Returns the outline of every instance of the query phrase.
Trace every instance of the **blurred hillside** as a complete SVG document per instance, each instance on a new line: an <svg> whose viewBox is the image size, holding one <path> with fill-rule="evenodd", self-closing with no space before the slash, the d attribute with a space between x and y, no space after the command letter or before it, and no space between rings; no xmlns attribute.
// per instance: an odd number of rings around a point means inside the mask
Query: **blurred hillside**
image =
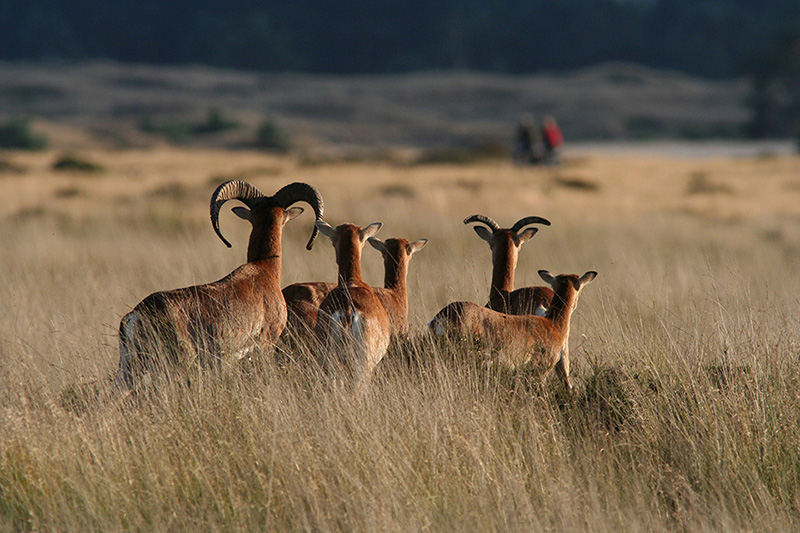
<svg viewBox="0 0 800 533"><path fill-rule="evenodd" d="M236 147L251 145L258 129L267 121L286 133L296 148L313 150L322 147L366 148L462 146L509 145L520 113L531 112L539 121L546 113L557 117L568 140L623 140L739 138L750 116L745 101L749 89L746 80L710 80L620 63L613 63L561 73L515 76L459 71L385 75L353 76L294 74L271 74L193 66L170 67L94 62L79 64L40 64L0 63L0 120L19 118L32 120L32 128L47 135L53 146L68 147L94 146L111 147L147 146L164 142L197 145Z"/></svg>

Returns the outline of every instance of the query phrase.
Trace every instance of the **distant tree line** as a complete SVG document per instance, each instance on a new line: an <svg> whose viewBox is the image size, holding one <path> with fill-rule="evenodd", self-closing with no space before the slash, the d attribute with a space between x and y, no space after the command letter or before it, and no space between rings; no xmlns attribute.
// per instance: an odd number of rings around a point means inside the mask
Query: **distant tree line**
<svg viewBox="0 0 800 533"><path fill-rule="evenodd" d="M796 137L800 151L800 32L792 32L779 35L777 45L763 56L755 58L748 68L752 81L752 89L749 104L753 113L750 125L750 136L757 137Z"/></svg>
<svg viewBox="0 0 800 533"><path fill-rule="evenodd" d="M382 73L426 69L462 68L507 73L524 73L575 68L607 60L630 61L658 68L669 68L710 77L724 77L739 74L749 58L771 46L778 29L800 20L800 3L796 0L495 0L375 0L365 1L327 0L167 0L7 0L0 3L0 60L23 60L99 58L163 64L188 62L267 71L301 71L327 73Z"/></svg>

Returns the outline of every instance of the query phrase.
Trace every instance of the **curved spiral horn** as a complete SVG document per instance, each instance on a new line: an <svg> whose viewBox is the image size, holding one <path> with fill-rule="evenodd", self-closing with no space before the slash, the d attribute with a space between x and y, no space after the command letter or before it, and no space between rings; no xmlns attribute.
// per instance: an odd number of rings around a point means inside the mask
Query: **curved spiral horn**
<svg viewBox="0 0 800 533"><path fill-rule="evenodd" d="M550 226L551 224L548 220L541 217L535 216L529 216L521 219L514 224L511 229L513 233L517 233L521 229L526 226L530 224L536 224L536 223L545 225Z"/></svg>
<svg viewBox="0 0 800 533"><path fill-rule="evenodd" d="M494 232L500 229L500 226L494 220L487 216L479 214L476 214L466 218L462 223L467 224L474 222L484 223L487 226Z"/></svg>
<svg viewBox="0 0 800 533"><path fill-rule="evenodd" d="M230 180L219 185L212 195L210 203L210 213L212 225L216 233L226 246L230 248L232 246L224 237L221 232L219 225L219 212L226 201L234 199L240 200L252 209L254 203L253 200L266 197L258 189L246 182L238 180Z"/></svg>
<svg viewBox="0 0 800 533"><path fill-rule="evenodd" d="M298 201L303 201L309 204L313 208L317 221L322 220L324 209L323 200L319 191L314 187L305 183L297 182L285 186L278 191L273 197L274 201L283 208L287 208L294 203ZM307 250L311 250L314 242L320 231L315 224L310 238L306 246Z"/></svg>

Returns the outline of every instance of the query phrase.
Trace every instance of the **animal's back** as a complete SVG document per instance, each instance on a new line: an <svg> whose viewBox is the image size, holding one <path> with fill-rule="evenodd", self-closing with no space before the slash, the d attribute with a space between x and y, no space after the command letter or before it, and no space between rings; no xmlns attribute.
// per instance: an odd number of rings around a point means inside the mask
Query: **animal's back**
<svg viewBox="0 0 800 533"><path fill-rule="evenodd" d="M551 303L554 294L553 290L548 287L534 286L536 287L526 287L515 290L510 295L510 307L509 314L520 315L531 315L544 316Z"/></svg>
<svg viewBox="0 0 800 533"><path fill-rule="evenodd" d="M330 372L333 366L339 365L357 381L370 376L374 368L387 352L390 337L388 313L370 287L359 283L336 287L325 299L320 307L319 316L316 330L323 366Z"/></svg>
<svg viewBox="0 0 800 533"><path fill-rule="evenodd" d="M548 352L547 343L552 334L550 325L546 318L530 315L513 315L501 313L468 301L460 301L449 304L439 312L429 324L429 328L434 335L445 336L474 341L480 349L486 352L498 362L507 366L517 366L526 364L533 359L540 360L544 352Z"/></svg>
<svg viewBox="0 0 800 533"><path fill-rule="evenodd" d="M408 310L407 301L403 301L394 291L384 288L374 288L375 293L386 310L388 315L391 333L397 335L402 335L407 333L409 329L408 318Z"/></svg>
<svg viewBox="0 0 800 533"><path fill-rule="evenodd" d="M287 306L288 318L287 330L299 333L305 333L314 330L318 319L319 308L324 300L332 290L336 288L336 284L327 282L308 282L306 283L298 283L287 286L282 291Z"/></svg>
<svg viewBox="0 0 800 533"><path fill-rule="evenodd" d="M213 365L220 359L239 359L257 346L268 347L278 338L286 323L286 307L282 300L266 298L253 279L252 265L243 265L224 278L213 283L153 293L146 297L120 321L120 378L130 382L132 373L161 366Z"/></svg>
<svg viewBox="0 0 800 533"><path fill-rule="evenodd" d="M515 315L528 315L545 316L551 304L554 293L549 287L532 286L518 289L492 298L485 306L499 312Z"/></svg>

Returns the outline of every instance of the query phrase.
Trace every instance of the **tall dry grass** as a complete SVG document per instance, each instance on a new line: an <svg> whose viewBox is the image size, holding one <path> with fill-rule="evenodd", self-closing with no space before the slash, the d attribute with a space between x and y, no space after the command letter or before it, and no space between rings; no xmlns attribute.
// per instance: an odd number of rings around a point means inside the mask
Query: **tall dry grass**
<svg viewBox="0 0 800 533"><path fill-rule="evenodd" d="M352 164L305 167L291 161L244 153L163 151L84 154L107 169L102 175L58 174L49 169L55 154L7 155L25 173L0 176L0 243L0 529L93 530L617 530L791 530L800 527L800 321L798 300L800 245L800 159L685 160L638 156L573 158L559 169L518 169L500 162L466 167ZM275 365L267 354L244 366L151 380L149 388L120 402L104 399L117 362L116 328L121 315L152 291L219 279L244 260L247 226L230 214L223 215L222 228L235 244L231 251L220 244L208 226L207 201L214 184L229 177L244 177L269 193L291 180L309 181L322 190L330 223L384 221L381 237L430 238L430 244L412 260L409 282L412 330L416 335L445 303L463 298L483 303L489 293L490 255L485 244L460 222L467 214L486 213L505 225L532 213L553 221L522 249L516 284L538 284L536 270L600 274L584 293L574 318L571 344L576 390L568 399L552 376L540 384L521 376L485 373L468 346L437 346L414 336L383 363L369 392L357 398L328 390L312 369ZM283 283L336 277L331 246L322 240L310 253L302 247L312 226L307 213L285 227ZM374 284L382 281L380 256L364 251L365 278Z"/></svg>

